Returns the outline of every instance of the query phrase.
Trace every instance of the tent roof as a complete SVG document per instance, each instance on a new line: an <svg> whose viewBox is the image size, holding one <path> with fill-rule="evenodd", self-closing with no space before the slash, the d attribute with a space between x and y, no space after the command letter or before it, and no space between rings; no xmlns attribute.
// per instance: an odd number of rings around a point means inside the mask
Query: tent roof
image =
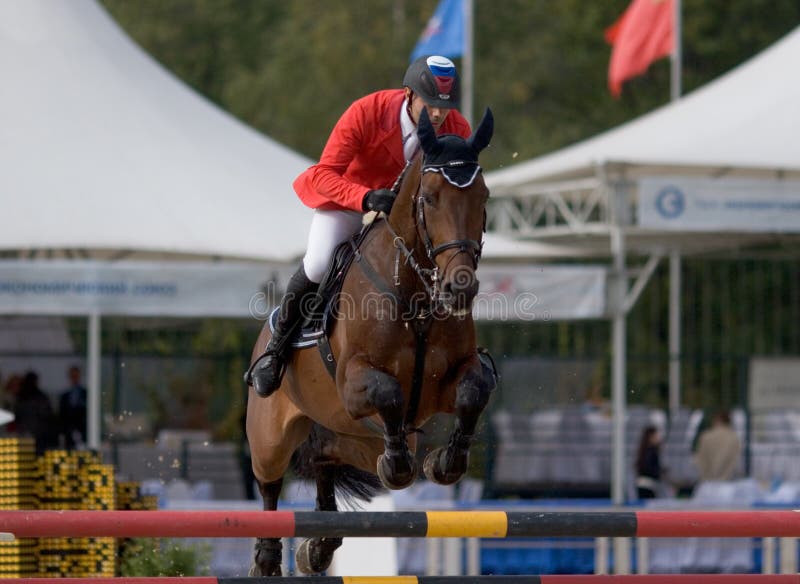
<svg viewBox="0 0 800 584"><path fill-rule="evenodd" d="M700 166L716 172L734 169L800 172L800 151L797 147L797 130L800 126L800 77L791 73L800 59L800 26L791 33L753 58L714 81L672 103L595 137L546 155L487 174L487 181L495 196L526 184L583 176L593 173L598 166L618 163L648 167L652 170L666 169L696 172Z"/></svg>
<svg viewBox="0 0 800 584"><path fill-rule="evenodd" d="M0 250L78 250L78 254L102 257L130 252L134 258L143 255L211 256L279 260L291 260L303 254L311 214L292 193L291 182L311 161L248 127L184 85L138 47L94 0L48 1L0 2L0 66L4 80L0 98L0 161L0 188L6 220L0 234Z"/></svg>
<svg viewBox="0 0 800 584"><path fill-rule="evenodd" d="M0 95L0 162L0 189L7 221L0 233L0 255L19 253L24 257L86 257L98 259L219 258L292 261L304 254L312 212L301 204L292 189L293 179L313 162L247 126L182 83L132 41L94 0L48 1L0 2L0 68L6 81ZM511 258L551 255L547 250L490 237L486 244L484 257Z"/></svg>

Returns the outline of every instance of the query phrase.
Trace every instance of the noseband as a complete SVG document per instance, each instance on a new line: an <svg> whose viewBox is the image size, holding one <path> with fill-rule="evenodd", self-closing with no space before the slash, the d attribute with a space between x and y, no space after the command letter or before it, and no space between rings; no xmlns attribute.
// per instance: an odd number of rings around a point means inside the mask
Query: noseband
<svg viewBox="0 0 800 584"><path fill-rule="evenodd" d="M426 251L427 257L433 262L436 256L448 249L458 248L458 253L470 253L473 263L473 268L477 268L482 252L482 248L483 244L473 239L464 239L452 240L434 247L428 231L425 219L425 213L424 200L419 195L415 198L416 214L417 220L416 225Z"/></svg>

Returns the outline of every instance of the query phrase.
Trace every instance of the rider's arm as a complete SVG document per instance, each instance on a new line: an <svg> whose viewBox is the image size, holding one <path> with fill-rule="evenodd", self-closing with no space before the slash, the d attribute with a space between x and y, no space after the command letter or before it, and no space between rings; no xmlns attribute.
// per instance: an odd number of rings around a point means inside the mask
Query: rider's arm
<svg viewBox="0 0 800 584"><path fill-rule="evenodd" d="M344 113L335 126L324 148L319 162L300 175L295 182L295 190L312 189L320 196L342 207L362 212L362 200L371 187L358 184L344 178L345 172L363 146L365 117L362 103L356 102Z"/></svg>

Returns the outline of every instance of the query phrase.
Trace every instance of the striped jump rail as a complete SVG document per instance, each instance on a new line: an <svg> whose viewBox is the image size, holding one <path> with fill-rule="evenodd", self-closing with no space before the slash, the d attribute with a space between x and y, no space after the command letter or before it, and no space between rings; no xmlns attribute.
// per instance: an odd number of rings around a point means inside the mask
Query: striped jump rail
<svg viewBox="0 0 800 584"><path fill-rule="evenodd" d="M476 537L485 538L532 537L800 537L800 512L788 510L722 511L536 512L468 511L391 512L197 511L15 511L0 511L0 533L11 534L15 537L366 537Z"/></svg>
<svg viewBox="0 0 800 584"><path fill-rule="evenodd" d="M311 577L230 578L202 577L139 577L93 578L89 581L93 584L298 584L503 584L748 584L800 584L800 575L718 574L671 574L669 575L546 575L514 576L402 576ZM86 584L87 579L75 578L20 578L12 580L16 584Z"/></svg>

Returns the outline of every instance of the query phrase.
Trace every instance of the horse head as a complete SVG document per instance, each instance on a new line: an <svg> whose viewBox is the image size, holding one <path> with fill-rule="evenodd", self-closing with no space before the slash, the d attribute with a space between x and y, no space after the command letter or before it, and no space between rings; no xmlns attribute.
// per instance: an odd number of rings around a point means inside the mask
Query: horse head
<svg viewBox="0 0 800 584"><path fill-rule="evenodd" d="M478 161L479 154L490 142L493 131L493 117L491 111L487 109L477 129L466 139L456 135L437 136L424 107L418 123L418 134L423 154L421 184L414 201L417 233L441 283L439 302L447 311L463 314L469 311L480 286L475 273L482 249L482 236L485 226L485 208L489 194Z"/></svg>

